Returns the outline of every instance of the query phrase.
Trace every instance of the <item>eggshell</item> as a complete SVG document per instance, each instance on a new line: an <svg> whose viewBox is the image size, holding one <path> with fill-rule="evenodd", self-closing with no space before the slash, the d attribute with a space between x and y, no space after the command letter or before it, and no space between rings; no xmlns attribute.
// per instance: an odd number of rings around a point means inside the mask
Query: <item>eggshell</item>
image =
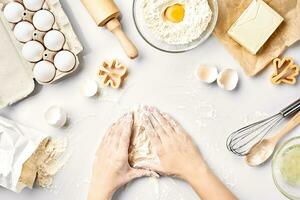
<svg viewBox="0 0 300 200"><path fill-rule="evenodd" d="M47 32L45 36L44 37L44 44L46 48L52 51L58 51L62 49L65 42L65 36L60 31L56 30L52 30L48 32Z"/></svg>
<svg viewBox="0 0 300 200"><path fill-rule="evenodd" d="M41 61L37 63L36 63L33 69L33 75L36 80L40 82L46 83L49 82L54 79L56 71L56 70L54 66L51 62L47 61Z"/></svg>
<svg viewBox="0 0 300 200"><path fill-rule="evenodd" d="M36 12L33 17L33 24L35 27L37 29L41 31L49 31L53 26L55 21L55 17L54 16L50 11L46 10L40 10Z"/></svg>
<svg viewBox="0 0 300 200"><path fill-rule="evenodd" d="M87 80L87 82L86 80L82 86L81 90L83 95L86 97L91 97L95 96L98 92L98 85L96 81L91 80Z"/></svg>
<svg viewBox="0 0 300 200"><path fill-rule="evenodd" d="M71 70L75 67L76 62L76 58L75 58L74 54L67 50L62 50L55 55L54 60L54 64L56 68L60 71L65 72L67 72Z"/></svg>
<svg viewBox="0 0 300 200"><path fill-rule="evenodd" d="M227 68L228 69L223 69L218 76L217 81L219 87L225 90L230 91L234 90L237 86L239 79L238 74L236 70Z"/></svg>
<svg viewBox="0 0 300 200"><path fill-rule="evenodd" d="M32 24L26 21L21 21L14 27L14 31L13 31L16 38L18 40L21 42L27 42L31 40L32 40L33 37L34 27Z"/></svg>
<svg viewBox="0 0 300 200"><path fill-rule="evenodd" d="M4 8L3 12L4 16L7 20L8 21L12 23L16 23L21 21L23 17L23 14L25 10L22 4L15 2L9 2Z"/></svg>
<svg viewBox="0 0 300 200"><path fill-rule="evenodd" d="M42 59L44 50L45 50L43 45L39 42L35 41L30 41L26 43L25 43L22 49L22 54L24 58L30 62L36 62Z"/></svg>
<svg viewBox="0 0 300 200"><path fill-rule="evenodd" d="M31 11L37 11L41 9L44 3L44 0L23 0L23 3L26 8Z"/></svg>
<svg viewBox="0 0 300 200"><path fill-rule="evenodd" d="M214 80L215 82L218 76L218 72L217 67L209 65L200 65L196 72L196 74L199 80L203 81L201 82L209 83L209 84L214 82Z"/></svg>
<svg viewBox="0 0 300 200"><path fill-rule="evenodd" d="M57 106L51 106L50 109L49 107L45 113L45 119L48 124L52 126L57 128L61 128L65 125L67 120L67 116L65 112L61 107Z"/></svg>

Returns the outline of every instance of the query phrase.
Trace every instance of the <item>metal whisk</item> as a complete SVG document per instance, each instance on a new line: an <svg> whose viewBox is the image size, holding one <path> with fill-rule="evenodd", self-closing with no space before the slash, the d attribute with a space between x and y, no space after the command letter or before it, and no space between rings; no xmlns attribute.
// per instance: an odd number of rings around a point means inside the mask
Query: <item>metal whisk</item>
<svg viewBox="0 0 300 200"><path fill-rule="evenodd" d="M290 117L297 113L300 109L300 99L298 99L298 100L279 112L279 113L260 121L254 123L240 129L230 134L230 135L227 140L227 149L235 154L240 156L244 156L248 154L250 149L256 144L260 142L285 118Z"/></svg>

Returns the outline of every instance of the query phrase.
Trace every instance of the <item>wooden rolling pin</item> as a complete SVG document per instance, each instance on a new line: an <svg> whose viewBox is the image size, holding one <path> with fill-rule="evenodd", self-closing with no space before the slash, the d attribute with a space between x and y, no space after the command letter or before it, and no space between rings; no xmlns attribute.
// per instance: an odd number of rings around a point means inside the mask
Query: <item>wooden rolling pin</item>
<svg viewBox="0 0 300 200"><path fill-rule="evenodd" d="M98 26L104 27L104 26L115 35L118 39L126 54L132 59L136 58L138 56L138 52L136 47L135 46L123 31L119 20L120 12L120 11L116 5L113 0L81 0L84 6L85 6L89 13L91 15Z"/></svg>

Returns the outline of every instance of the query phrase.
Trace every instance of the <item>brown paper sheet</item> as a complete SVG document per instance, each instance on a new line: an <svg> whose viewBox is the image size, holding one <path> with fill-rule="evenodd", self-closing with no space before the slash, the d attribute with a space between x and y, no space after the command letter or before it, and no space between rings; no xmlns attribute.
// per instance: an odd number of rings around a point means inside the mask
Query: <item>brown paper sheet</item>
<svg viewBox="0 0 300 200"><path fill-rule="evenodd" d="M227 32L233 23L237 20L244 10L248 7L252 0L219 0L219 15L218 22L215 29L214 34L239 63L243 68L247 75L252 76L256 75L271 63L273 59L279 56L290 46L299 40L300 40L300 0L266 0L264 1L280 14L284 19L284 21L271 37L255 56L253 55L228 36Z"/></svg>

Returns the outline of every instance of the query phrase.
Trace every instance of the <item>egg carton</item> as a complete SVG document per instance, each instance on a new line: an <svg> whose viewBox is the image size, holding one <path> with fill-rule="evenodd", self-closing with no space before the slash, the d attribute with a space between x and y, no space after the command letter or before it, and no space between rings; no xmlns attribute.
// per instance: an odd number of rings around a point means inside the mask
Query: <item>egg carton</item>
<svg viewBox="0 0 300 200"><path fill-rule="evenodd" d="M59 0L43 0L41 6L37 9L29 9L27 5L25 5L25 0L0 0L0 8L2 11L0 14L0 18L4 27L8 30L11 40L18 52L26 61L24 67L29 68L32 73L32 76L39 84L44 85L50 84L73 72L78 68L79 64L78 54L83 50L83 48L74 31L71 24L62 7ZM49 11L54 17L54 21L50 29L42 29L34 25L33 18L35 14L42 10ZM9 22L7 18L3 12L6 5L12 2L20 3L24 9L22 12L22 19L15 22ZM27 41L21 41L15 36L14 29L19 22L29 22L34 28L33 34L31 39ZM68 70L60 70L55 63L55 56L58 55L64 59L60 59L60 63L63 62L62 65L68 64L64 56L66 51L69 56L72 54L75 59L72 65L72 68ZM40 65L41 70L34 70L35 66L42 61L48 61L43 63L51 64L50 65L52 72L51 78L46 81L38 80L35 75L36 71L43 77L48 72L43 69L44 65ZM63 37L63 44L58 48L53 50L53 44L59 46L50 36L49 32L55 33L55 35L60 32ZM38 46L42 46L44 49L42 55L36 56L34 53L33 49L39 50ZM49 36L48 38L50 46L52 45L51 50L44 40L47 32ZM26 2L32 2L31 6L36 7L35 5L40 1L36 0L30 0ZM43 23L43 19L40 24L41 27L48 25ZM23 48L25 44L28 48ZM54 67L55 73L52 69L53 65ZM12 13L10 16L15 17ZM26 30L22 29L25 33ZM38 43L43 45L37 45Z"/></svg>

